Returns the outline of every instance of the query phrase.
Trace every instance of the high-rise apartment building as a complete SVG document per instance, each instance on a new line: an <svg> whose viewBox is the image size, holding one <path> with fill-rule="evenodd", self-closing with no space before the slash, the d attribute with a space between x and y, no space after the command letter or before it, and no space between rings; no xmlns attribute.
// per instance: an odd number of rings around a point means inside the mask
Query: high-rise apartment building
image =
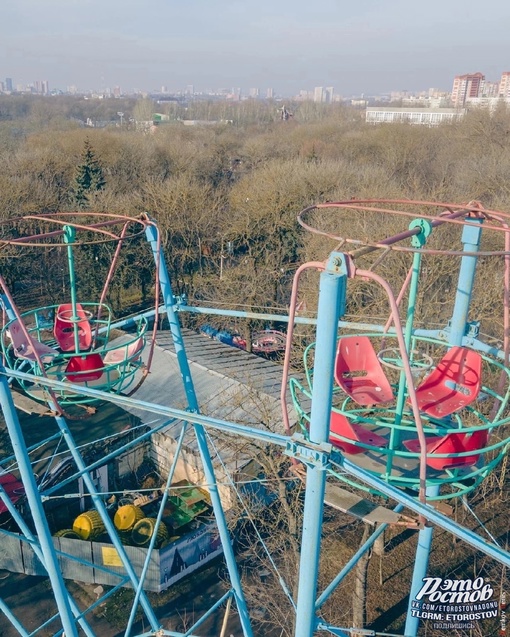
<svg viewBox="0 0 510 637"><path fill-rule="evenodd" d="M455 107L462 107L469 99L474 98L482 97L485 85L485 77L482 73L478 72L473 74L467 74L455 77L453 82L452 95L451 99Z"/></svg>
<svg viewBox="0 0 510 637"><path fill-rule="evenodd" d="M8 92L12 92L13 90L13 82L12 78L7 77L5 83L6 91Z"/></svg>
<svg viewBox="0 0 510 637"><path fill-rule="evenodd" d="M266 98L269 99L273 99L274 97L274 89L272 88L267 88L266 93Z"/></svg>
<svg viewBox="0 0 510 637"><path fill-rule="evenodd" d="M324 101L324 91L323 87L315 87L314 90L314 102L320 103Z"/></svg>
<svg viewBox="0 0 510 637"><path fill-rule="evenodd" d="M510 71L506 71L502 73L502 74L499 86L499 97L510 98Z"/></svg>

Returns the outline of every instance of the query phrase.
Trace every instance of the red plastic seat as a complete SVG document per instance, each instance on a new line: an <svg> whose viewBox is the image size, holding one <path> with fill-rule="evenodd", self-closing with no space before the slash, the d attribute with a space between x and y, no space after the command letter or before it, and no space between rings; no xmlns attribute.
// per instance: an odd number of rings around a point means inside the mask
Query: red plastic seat
<svg viewBox="0 0 510 637"><path fill-rule="evenodd" d="M480 354L464 347L454 346L446 353L436 367L422 382L415 391L420 410L436 418L443 418L473 402L479 394L481 383L481 372L482 360Z"/></svg>
<svg viewBox="0 0 510 637"><path fill-rule="evenodd" d="M99 353L93 353L83 356L75 356L70 359L66 367L65 374L69 381L76 383L98 380L102 375L104 371L104 363Z"/></svg>
<svg viewBox="0 0 510 637"><path fill-rule="evenodd" d="M340 435L353 441L376 447L384 447L388 444L385 438L373 432L358 424L352 423L343 415L332 410L330 422L330 434L335 434ZM358 446L336 438L332 435L330 438L330 443L339 448L346 453L355 454L366 453L367 449Z"/></svg>
<svg viewBox="0 0 510 637"><path fill-rule="evenodd" d="M54 335L59 345L60 349L64 352L75 351L74 329L78 330L78 339L80 351L85 351L91 348L92 340L92 333L89 320L90 316L83 308L78 302L76 305L76 314L74 317L72 304L63 304L59 306L55 317L54 330Z"/></svg>
<svg viewBox="0 0 510 637"><path fill-rule="evenodd" d="M367 336L342 337L338 342L335 367L335 379L339 386L357 403L365 406L389 402L393 400L394 396L389 382L385 375L371 342Z"/></svg>
<svg viewBox="0 0 510 637"><path fill-rule="evenodd" d="M436 470L442 470L450 468L473 465L479 460L480 453L468 456L434 457L434 454L457 454L472 451L480 451L486 446L489 436L488 430L476 430L471 433L452 433L442 437L436 436L428 438L426 447L427 451L427 465ZM402 442L407 450L414 453L420 453L420 444L418 439L413 439Z"/></svg>

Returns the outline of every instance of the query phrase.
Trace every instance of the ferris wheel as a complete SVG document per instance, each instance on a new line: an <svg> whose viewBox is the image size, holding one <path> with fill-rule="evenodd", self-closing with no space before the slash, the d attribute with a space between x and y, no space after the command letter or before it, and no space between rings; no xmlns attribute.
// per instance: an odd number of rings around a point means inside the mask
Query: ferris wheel
<svg viewBox="0 0 510 637"><path fill-rule="evenodd" d="M176 304L156 224L147 216L136 219L115 215L85 213L36 215L13 220L3 226L2 242L12 250L56 250L65 252L69 283L60 302L20 311L4 277L0 276L4 320L1 335L3 354L0 401L13 451L0 476L0 497L21 545L30 547L50 581L58 611L58 635L94 634L86 615L121 586L135 591L131 607L126 610L125 635L198 635L212 612L236 610L244 636L254 634L208 440L208 430L260 441L283 451L303 480L305 491L298 593L293 601L295 637L310 637L320 629L336 635L350 635L350 626L332 626L322 612L324 604L355 565L356 559L338 566L338 574L321 593L317 593L324 501L341 502L346 490L360 499L380 497L396 502L394 519L420 531L409 598L411 604L427 575L433 526L441 527L505 566L510 565L508 552L445 515L438 506L472 494L504 461L510 442L507 426L510 391L510 237L507 214L485 209L475 201L467 205L391 200L353 200L310 206L297 217L302 226L335 246L325 260L306 263L296 271L288 316L277 317L288 324L281 396L284 432L277 433L201 414L177 313L194 309ZM133 450L154 433L142 428L125 444L98 459L84 454L73 433L74 424L83 422L105 402L161 416L168 423L180 422L173 455L159 491L119 501L99 478L99 468ZM216 535L203 531L208 543L197 548L197 562L223 552L230 584L205 615L181 633L164 627L147 593L153 562L168 554L182 571L186 562L179 544L199 536L197 522L206 509L214 515ZM107 301L122 255L146 237L153 262L154 308L133 316L116 318ZM57 425L45 441L57 440L68 450L71 462L60 466L52 483L34 476L32 449L13 405L17 391L48 408ZM141 401L136 394L144 382L149 383L159 312L167 317L186 405ZM66 534L53 528L46 504L51 493L80 480L91 506ZM490 270L501 287L500 308L491 307L490 325L472 314L477 272ZM202 485L175 484L185 436L192 430L201 461ZM97 267L92 246L113 245L97 298L86 297L80 290L81 275L77 267ZM96 602L83 612L66 580L78 568L108 585ZM296 317L300 280L307 269L320 274L317 316L309 320ZM290 376L293 328L298 321L315 325L316 336L303 351L303 377ZM435 269L445 263L440 316L429 313ZM356 316L349 315L353 297L381 310L377 319L367 320L358 307ZM3 614L20 634L30 634L14 611L2 603ZM420 617L409 610L404 632L407 637L418 635ZM383 523L357 552L357 559L367 552L388 522ZM139 608L151 628L140 632L134 625ZM295 429L287 404L289 395L297 416ZM191 535L171 536L179 527L191 530ZM100 551L102 562L95 561L94 551ZM79 249L89 257L76 259ZM29 506L19 506L20 494ZM14 536L10 526L4 538Z"/></svg>

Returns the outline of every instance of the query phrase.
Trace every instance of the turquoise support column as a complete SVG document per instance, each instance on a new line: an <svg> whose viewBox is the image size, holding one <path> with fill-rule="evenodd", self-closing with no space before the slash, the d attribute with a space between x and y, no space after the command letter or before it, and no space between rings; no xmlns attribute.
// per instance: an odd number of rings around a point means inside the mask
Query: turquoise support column
<svg viewBox="0 0 510 637"><path fill-rule="evenodd" d="M448 341L451 346L460 346L465 335L472 293L476 271L476 267L478 258L476 255L466 255L461 258L461 262L455 300L454 308L450 324L450 332ZM478 225L465 226L462 235L463 251L468 252L475 253L479 251L479 246L481 238L483 219L470 219L469 221Z"/></svg>
<svg viewBox="0 0 510 637"><path fill-rule="evenodd" d="M329 438L329 425L331 408L338 321L344 309L347 278L347 267L344 255L333 253L328 262L326 271L321 274L320 281L316 346L310 428L310 440L315 443L327 442ZM316 629L317 621L315 608L320 555L320 545L322 526L326 477L326 466L308 465L307 472L299 576L299 583L296 618L295 637L311 637Z"/></svg>
<svg viewBox="0 0 510 637"><path fill-rule="evenodd" d="M419 618L412 615L412 604L423 583L423 578L427 576L427 572L433 533L433 527L429 525L420 530L418 537L418 542L416 551L414 568L408 605L408 609L404 632L404 637L416 637L419 625ZM426 493L428 497L432 497L438 494L439 488L438 484L428 488Z"/></svg>
<svg viewBox="0 0 510 637"><path fill-rule="evenodd" d="M76 234L75 228L71 226L64 226L64 241L67 245L67 250L68 266L70 282L70 291L72 310L72 316L71 318L74 338L75 352L79 352L80 350L79 340L78 319L76 305L77 307L76 280L74 262L73 245Z"/></svg>

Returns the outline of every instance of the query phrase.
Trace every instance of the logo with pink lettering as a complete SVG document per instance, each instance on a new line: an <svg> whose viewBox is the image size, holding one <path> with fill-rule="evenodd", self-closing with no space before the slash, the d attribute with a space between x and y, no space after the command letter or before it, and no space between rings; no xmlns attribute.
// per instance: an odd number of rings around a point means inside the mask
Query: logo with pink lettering
<svg viewBox="0 0 510 637"><path fill-rule="evenodd" d="M411 604L411 612L413 617L417 617L423 620L432 620L434 628L448 630L474 628L478 621L498 617L498 601L493 599L494 591L492 585L483 578L454 580L437 577L424 577L422 585Z"/></svg>

